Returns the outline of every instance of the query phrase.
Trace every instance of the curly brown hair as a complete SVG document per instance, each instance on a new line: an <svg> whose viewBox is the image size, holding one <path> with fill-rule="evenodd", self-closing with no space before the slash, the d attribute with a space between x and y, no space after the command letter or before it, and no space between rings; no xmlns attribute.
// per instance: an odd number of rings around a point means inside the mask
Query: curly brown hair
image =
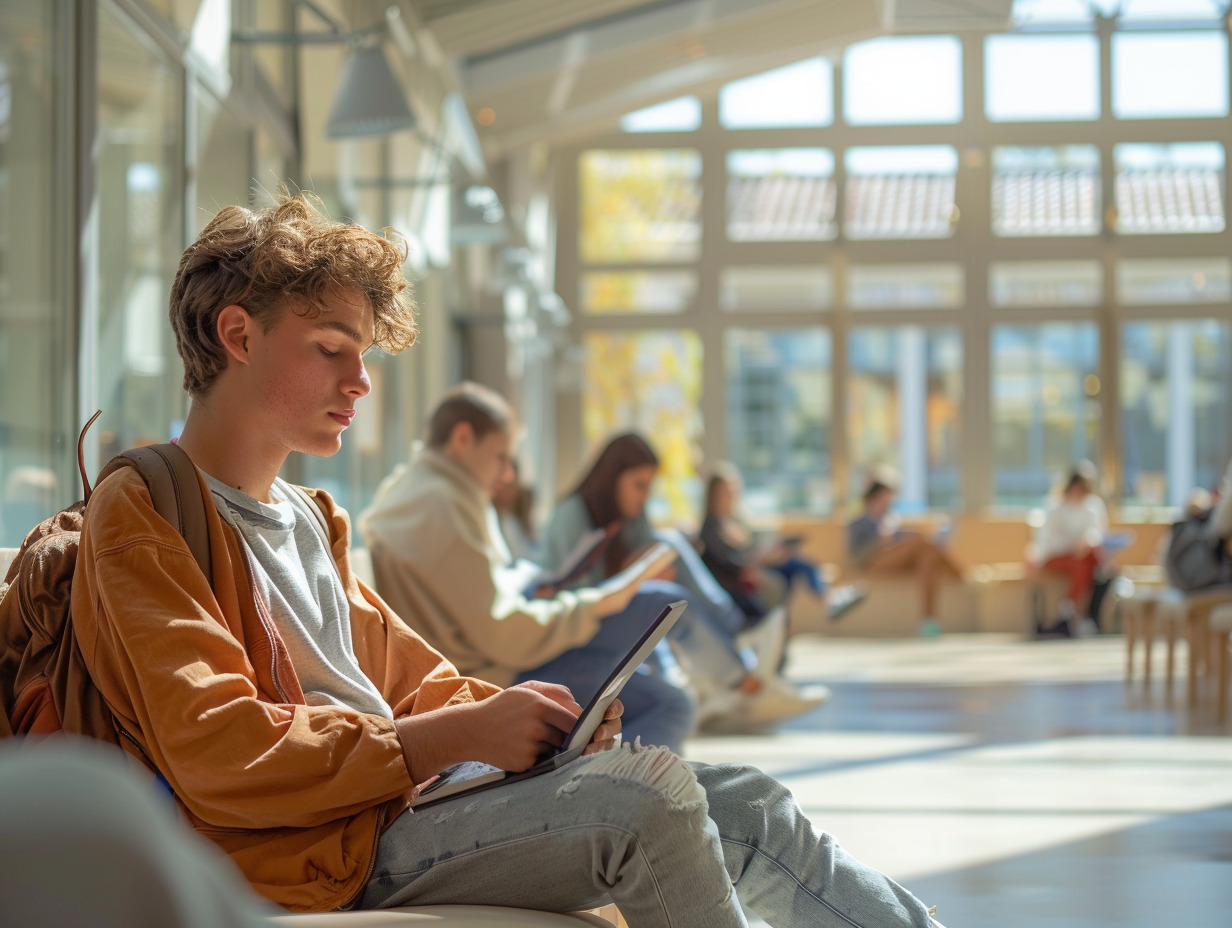
<svg viewBox="0 0 1232 928"><path fill-rule="evenodd" d="M183 253L169 299L169 317L185 369L184 388L194 397L206 393L226 366L226 355L217 335L217 318L223 307L240 304L268 332L279 322L283 306L308 319L329 311L324 301L338 290L360 291L373 311L374 345L393 354L413 345L418 333L410 284L401 272L408 253L404 239L389 228L381 236L355 224L330 220L316 196L302 192L295 195L281 194L274 205L256 210L232 205L221 210Z"/></svg>

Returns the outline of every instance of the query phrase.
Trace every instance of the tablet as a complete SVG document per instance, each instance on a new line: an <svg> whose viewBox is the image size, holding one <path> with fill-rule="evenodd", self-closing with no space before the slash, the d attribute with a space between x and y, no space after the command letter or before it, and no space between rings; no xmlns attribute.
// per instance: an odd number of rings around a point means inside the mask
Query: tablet
<svg viewBox="0 0 1232 928"><path fill-rule="evenodd" d="M664 607L654 618L595 693L591 694L564 743L525 771L511 772L477 761L464 762L445 769L437 780L425 787L411 803L412 807L418 808L446 798L451 798L553 771L579 757L590 743L609 706L617 697L627 681L679 619L688 604L684 601L677 601Z"/></svg>

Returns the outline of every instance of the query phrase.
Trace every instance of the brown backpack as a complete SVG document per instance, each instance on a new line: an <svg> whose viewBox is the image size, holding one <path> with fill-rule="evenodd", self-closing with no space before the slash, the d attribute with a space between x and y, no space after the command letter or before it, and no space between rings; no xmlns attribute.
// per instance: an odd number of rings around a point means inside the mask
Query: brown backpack
<svg viewBox="0 0 1232 928"><path fill-rule="evenodd" d="M0 737L64 733L87 736L117 744L117 736L111 715L84 665L71 623L70 600L83 517L91 492L84 464L84 436L101 411L88 420L78 439L77 454L83 489L82 500L42 521L27 534L0 587ZM206 509L194 464L179 447L171 443L131 449L116 456L99 473L96 484L121 467L135 467L144 477L157 511L181 533L206 577L211 577Z"/></svg>

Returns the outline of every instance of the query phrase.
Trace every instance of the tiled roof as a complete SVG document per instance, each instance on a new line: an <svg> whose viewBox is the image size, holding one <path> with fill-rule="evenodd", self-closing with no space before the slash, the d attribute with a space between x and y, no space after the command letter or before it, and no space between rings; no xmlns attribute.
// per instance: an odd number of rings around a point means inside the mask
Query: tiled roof
<svg viewBox="0 0 1232 928"><path fill-rule="evenodd" d="M835 233L836 186L833 178L777 175L760 177L732 177L728 186L728 237L734 241L785 241L818 240L833 238Z"/></svg>
<svg viewBox="0 0 1232 928"><path fill-rule="evenodd" d="M1100 229L1098 172L1068 169L1001 173L994 177L992 192L992 221L995 234L1004 236L1095 235Z"/></svg>
<svg viewBox="0 0 1232 928"><path fill-rule="evenodd" d="M852 176L847 180L844 235L854 239L897 238L943 238L951 235L954 203L955 181L953 175L899 175L895 176Z"/></svg>
<svg viewBox="0 0 1232 928"><path fill-rule="evenodd" d="M1116 179L1116 199L1118 211L1118 231L1127 234L1220 232L1225 225L1221 191L1222 180L1218 171L1207 168L1166 169L1119 172Z"/></svg>

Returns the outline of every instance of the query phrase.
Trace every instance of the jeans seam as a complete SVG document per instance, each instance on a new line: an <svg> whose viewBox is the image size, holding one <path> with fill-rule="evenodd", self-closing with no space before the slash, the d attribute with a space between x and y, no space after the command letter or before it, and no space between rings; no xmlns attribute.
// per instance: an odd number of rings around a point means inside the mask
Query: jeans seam
<svg viewBox="0 0 1232 928"><path fill-rule="evenodd" d="M839 910L800 881L796 874L775 857L765 852L755 845L729 838L721 837L721 842L746 849L770 862L788 877L797 887L835 915L854 928L865 928L861 924L853 920L847 915Z"/></svg>
<svg viewBox="0 0 1232 928"><path fill-rule="evenodd" d="M644 849L638 835L629 829L608 823L587 823L552 829L548 834L555 835L574 830L597 828L606 828L632 837L639 855L644 861L646 870L652 881L659 906L666 919L669 926L673 923L664 901L664 894L654 868L646 857ZM385 871L388 876L406 877L412 874L422 874L430 871L439 864L465 860L469 856L510 846L543 837L542 833L505 840L450 856L446 861L435 861L432 865L407 871Z"/></svg>

